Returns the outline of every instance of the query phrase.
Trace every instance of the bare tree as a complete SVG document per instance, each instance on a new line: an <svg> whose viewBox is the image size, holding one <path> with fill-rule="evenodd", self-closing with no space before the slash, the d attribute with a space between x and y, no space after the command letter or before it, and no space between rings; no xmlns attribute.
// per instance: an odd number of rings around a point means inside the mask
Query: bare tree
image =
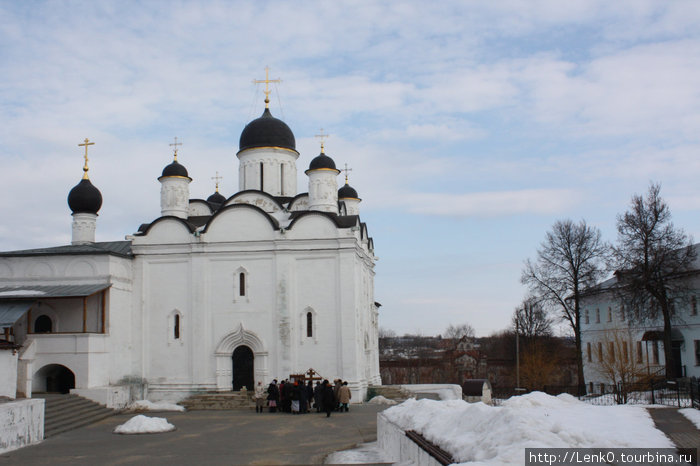
<svg viewBox="0 0 700 466"><path fill-rule="evenodd" d="M380 327L378 333L379 338L394 338L396 337L396 333L394 330L383 327Z"/></svg>
<svg viewBox="0 0 700 466"><path fill-rule="evenodd" d="M596 361L593 365L597 372L609 382L619 387L618 396L618 403L627 403L627 394L630 388L628 385L640 381L646 374L645 368L641 360L636 358L633 351L633 339L629 330L617 329L604 331L597 343L600 343ZM590 359L593 360L593 354Z"/></svg>
<svg viewBox="0 0 700 466"><path fill-rule="evenodd" d="M512 319L513 327L518 334L528 339L532 339L543 336L551 336L553 320L537 299L530 297L523 300L522 304L515 310Z"/></svg>
<svg viewBox="0 0 700 466"><path fill-rule="evenodd" d="M667 378L674 378L674 357L671 347L672 318L674 306L688 297L690 281L683 279L690 269L696 258L696 252L689 237L684 231L673 226L669 207L660 196L660 185L651 183L646 198L634 194L629 210L617 218L618 239L617 244L612 250L611 263L616 271L617 285L616 290L629 313L631 318L643 321L658 321L660 312L663 321L665 369Z"/></svg>
<svg viewBox="0 0 700 466"><path fill-rule="evenodd" d="M532 293L543 305L555 310L561 319L567 322L573 330L576 344L578 389L580 394L585 394L585 384L583 370L580 324L581 316L580 302L584 291L593 286L603 277L603 260L607 252L607 247L601 238L601 233L597 228L588 226L584 220L577 223L567 219L555 223L538 250L536 261L527 260L521 276L521 282L527 285Z"/></svg>
<svg viewBox="0 0 700 466"><path fill-rule="evenodd" d="M442 338L456 339L460 339L465 336L472 338L475 336L475 330L470 324L466 323L464 324L456 325L450 324L445 331Z"/></svg>

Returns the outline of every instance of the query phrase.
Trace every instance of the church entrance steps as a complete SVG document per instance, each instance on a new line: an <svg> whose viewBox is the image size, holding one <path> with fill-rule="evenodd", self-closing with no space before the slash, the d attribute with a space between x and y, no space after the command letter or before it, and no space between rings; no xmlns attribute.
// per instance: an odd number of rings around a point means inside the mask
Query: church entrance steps
<svg viewBox="0 0 700 466"><path fill-rule="evenodd" d="M378 396L382 396L388 399L394 400L398 403L405 401L410 398L414 397L411 393L405 390L399 385L370 385L368 388L368 393L371 397Z"/></svg>
<svg viewBox="0 0 700 466"><path fill-rule="evenodd" d="M58 434L94 423L111 416L117 413L117 411L107 408L102 405L76 395L42 394L34 394L33 398L44 398L45 404L44 438L52 437Z"/></svg>
<svg viewBox="0 0 700 466"><path fill-rule="evenodd" d="M252 391L245 392L238 391L234 392L211 392L194 395L178 403L188 410L230 410L234 409L239 410L252 409L256 406L252 397L253 393Z"/></svg>

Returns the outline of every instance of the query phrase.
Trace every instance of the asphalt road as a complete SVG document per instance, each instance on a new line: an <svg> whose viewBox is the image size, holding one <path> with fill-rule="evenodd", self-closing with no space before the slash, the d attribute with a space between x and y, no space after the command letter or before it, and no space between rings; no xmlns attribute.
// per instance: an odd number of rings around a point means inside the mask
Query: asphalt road
<svg viewBox="0 0 700 466"><path fill-rule="evenodd" d="M120 435L111 433L115 427L126 422L136 414L120 414L86 427L63 433L45 440L41 443L0 455L0 466L11 465L235 465L321 464L327 455L333 452L350 448L358 444L376 440L376 414L386 407L366 404L351 407L349 413L334 413L327 419L325 413L297 415L282 413L256 413L252 411L222 411L150 412L145 414L152 417L164 417L177 428L174 432L154 434Z"/></svg>

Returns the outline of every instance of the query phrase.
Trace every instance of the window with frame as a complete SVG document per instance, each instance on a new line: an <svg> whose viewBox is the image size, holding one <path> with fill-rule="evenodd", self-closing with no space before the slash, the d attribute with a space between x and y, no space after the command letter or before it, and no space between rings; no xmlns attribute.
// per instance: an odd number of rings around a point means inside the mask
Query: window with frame
<svg viewBox="0 0 700 466"><path fill-rule="evenodd" d="M637 362L642 364L643 360L642 341L637 341L636 343L637 357Z"/></svg>
<svg viewBox="0 0 700 466"><path fill-rule="evenodd" d="M312 312L307 312L306 317L307 337L313 337L313 316Z"/></svg>
<svg viewBox="0 0 700 466"><path fill-rule="evenodd" d="M608 307L608 311L607 322L612 322L612 311L611 307Z"/></svg>
<svg viewBox="0 0 700 466"><path fill-rule="evenodd" d="M700 366L700 340L694 340L695 358L695 364L696 366Z"/></svg>
<svg viewBox="0 0 700 466"><path fill-rule="evenodd" d="M239 296L245 296L246 294L246 277L244 272L240 272L239 275L239 280L238 286L239 284Z"/></svg>
<svg viewBox="0 0 700 466"><path fill-rule="evenodd" d="M592 356L591 343L589 342L588 341L586 345L587 353L587 360L588 362L592 362Z"/></svg>
<svg viewBox="0 0 700 466"><path fill-rule="evenodd" d="M659 348L658 341L654 340L652 346L652 352L653 364L658 365L659 363Z"/></svg>
<svg viewBox="0 0 700 466"><path fill-rule="evenodd" d="M610 361L614 362L615 360L616 355L615 354L615 346L614 342L609 342L609 351Z"/></svg>
<svg viewBox="0 0 700 466"><path fill-rule="evenodd" d="M695 315L699 314L697 312L697 300L695 296L694 295L691 299L691 315L695 316Z"/></svg>
<svg viewBox="0 0 700 466"><path fill-rule="evenodd" d="M179 313L174 315L173 328L173 338L177 340L178 339L180 339L180 317Z"/></svg>
<svg viewBox="0 0 700 466"><path fill-rule="evenodd" d="M600 319L600 309L598 308L596 308L596 323L600 323L601 322Z"/></svg>
<svg viewBox="0 0 700 466"><path fill-rule="evenodd" d="M625 341L622 342L623 358L623 362L628 364L629 358L628 343Z"/></svg>
<svg viewBox="0 0 700 466"><path fill-rule="evenodd" d="M603 360L603 347L602 342L598 342L598 354L599 362L602 362Z"/></svg>
<svg viewBox="0 0 700 466"><path fill-rule="evenodd" d="M584 318L585 324L589 324L590 322L590 316L589 309L585 309L584 314Z"/></svg>

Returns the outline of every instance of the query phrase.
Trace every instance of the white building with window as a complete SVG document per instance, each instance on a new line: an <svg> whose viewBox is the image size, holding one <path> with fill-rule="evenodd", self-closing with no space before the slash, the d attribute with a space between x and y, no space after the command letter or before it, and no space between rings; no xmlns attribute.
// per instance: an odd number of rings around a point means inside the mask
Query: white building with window
<svg viewBox="0 0 700 466"><path fill-rule="evenodd" d="M612 290L617 282L614 277L600 284L583 298L581 305L581 329L584 375L589 392L597 392L603 386L619 382L621 376L620 371L632 374L651 375L664 375L665 367L663 333L663 319L660 314L658 318L644 322L632 321L624 305ZM678 377L700 377L700 315L698 309L698 299L700 299L700 260L693 271L683 279L692 281L694 291L690 295L677 300L673 317L672 348L676 364L672 371ZM695 248L700 251L700 244L695 244Z"/></svg>
<svg viewBox="0 0 700 466"><path fill-rule="evenodd" d="M374 246L359 212L360 197L347 183L338 190L336 164L323 150L308 163L308 192L297 193L297 164L300 158L291 128L271 114L267 104L262 116L249 123L240 135L238 158L239 191L227 198L217 191L206 200L189 198L190 175L176 156L157 179L161 184L161 216L141 227L124 241L95 242L98 212L103 199L87 177L87 154L84 179L72 190L67 201L73 213L73 240L71 245L0 253L0 323L4 340L20 346L16 363L18 396L30 396L33 391L73 391L115 407L125 402L127 384L144 383L150 400L179 400L194 392L235 390L313 369L324 377L348 380L353 400L363 400L369 384L380 384L378 353L378 305L374 299Z"/></svg>

